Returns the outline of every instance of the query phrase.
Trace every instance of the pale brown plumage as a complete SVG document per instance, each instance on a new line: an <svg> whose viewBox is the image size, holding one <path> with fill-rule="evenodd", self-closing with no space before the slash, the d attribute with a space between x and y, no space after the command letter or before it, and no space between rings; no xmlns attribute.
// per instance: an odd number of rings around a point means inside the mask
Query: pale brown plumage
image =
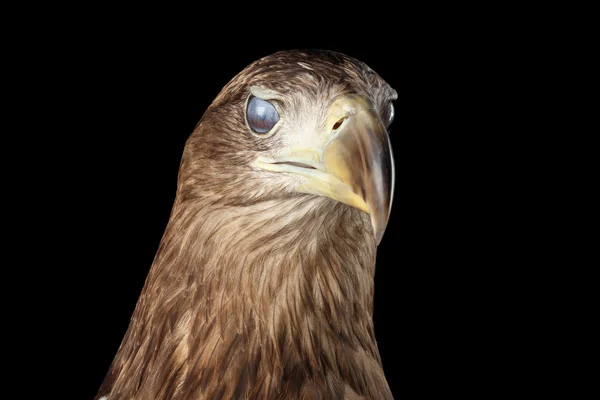
<svg viewBox="0 0 600 400"><path fill-rule="evenodd" d="M317 108L339 94L358 93L366 95L382 110L394 95L393 89L363 63L338 53L319 51L290 51L277 53L253 63L226 85L206 112L186 144L179 173L177 194L172 214L126 334L97 397L133 399L391 399L374 336L372 317L376 245L369 214L328 198L291 191L287 182L275 174L264 174L249 165L261 151L283 145L282 135L259 138L248 133L244 117L244 107L250 85L258 84L283 94L289 108L307 101Z"/></svg>

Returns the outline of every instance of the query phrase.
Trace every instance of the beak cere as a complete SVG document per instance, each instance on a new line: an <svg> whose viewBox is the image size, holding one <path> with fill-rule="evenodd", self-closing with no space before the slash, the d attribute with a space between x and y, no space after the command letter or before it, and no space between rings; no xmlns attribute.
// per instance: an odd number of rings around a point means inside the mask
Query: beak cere
<svg viewBox="0 0 600 400"><path fill-rule="evenodd" d="M379 245L385 230L390 213L393 193L394 171L393 157L386 129L371 101L364 97L356 95L339 96L330 107L323 132L318 135L320 143L304 143L300 146L286 149L284 157L264 158L257 159L254 166L271 171L286 172L301 175L307 179L297 190L301 192L322 195L355 207L370 214L376 240ZM298 164L306 164L313 168L303 168Z"/></svg>

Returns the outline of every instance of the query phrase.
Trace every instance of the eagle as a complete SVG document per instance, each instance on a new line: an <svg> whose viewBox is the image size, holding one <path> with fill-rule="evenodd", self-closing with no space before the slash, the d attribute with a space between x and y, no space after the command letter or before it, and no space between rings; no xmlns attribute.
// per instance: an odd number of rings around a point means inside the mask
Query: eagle
<svg viewBox="0 0 600 400"><path fill-rule="evenodd" d="M388 130L394 116L395 90L362 61L337 52L322 50L280 51L255 61L228 82L207 109L185 144L178 175L176 196L171 214L125 335L95 399L100 400L147 399L392 399L377 347L372 316L376 251L390 215L394 186L394 165Z"/></svg>

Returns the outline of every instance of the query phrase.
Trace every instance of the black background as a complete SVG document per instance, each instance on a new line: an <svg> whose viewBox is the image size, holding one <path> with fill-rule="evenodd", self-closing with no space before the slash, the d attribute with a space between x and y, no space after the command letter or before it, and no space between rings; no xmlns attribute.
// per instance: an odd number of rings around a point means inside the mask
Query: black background
<svg viewBox="0 0 600 400"><path fill-rule="evenodd" d="M507 317L499 309L507 297L500 285L513 271L507 268L502 246L515 245L507 240L498 248L497 232L489 232L490 219L503 219L503 208L489 205L490 201L511 202L493 183L501 183L486 161L502 127L490 114L483 92L502 84L500 76L487 72L490 64L500 62L484 50L487 44L453 26L431 31L431 25L393 21L360 30L324 29L291 39L248 25L225 36L205 27L138 18L121 20L114 16L105 23L86 30L85 21L44 43L44 52L35 56L53 68L37 69L46 87L36 98L42 109L53 110L39 130L51 132L52 162L60 167L50 192L56 203L47 235L53 247L46 256L63 267L51 273L65 280L58 291L60 313L68 321L57 323L63 340L57 350L69 353L70 375L78 398L90 398L96 393L120 344L169 217L175 193L179 163L185 141L211 101L232 77L254 60L282 49L317 48L339 51L365 62L397 90L396 115L390 134L396 165L396 190L389 226L379 248L375 284L375 331L386 375L396 399L419 392L419 397L441 393L478 394L482 384L497 393L506 382L522 378L503 374L498 378L499 361L511 353L510 343L515 331L499 322Z"/></svg>

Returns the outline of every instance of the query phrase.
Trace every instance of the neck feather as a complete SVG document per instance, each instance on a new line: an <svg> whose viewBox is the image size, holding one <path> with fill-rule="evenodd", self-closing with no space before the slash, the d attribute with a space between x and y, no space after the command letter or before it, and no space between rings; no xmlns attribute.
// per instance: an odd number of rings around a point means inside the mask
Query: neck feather
<svg viewBox="0 0 600 400"><path fill-rule="evenodd" d="M285 398L384 398L392 398L383 374L374 335L372 320L373 282L376 248L368 215L341 203L306 195L282 201L262 202L245 207L211 205L201 200L176 202L168 225L134 313L130 326L99 395L111 393L109 398L185 398L191 393L197 398L277 398L285 392Z"/></svg>

